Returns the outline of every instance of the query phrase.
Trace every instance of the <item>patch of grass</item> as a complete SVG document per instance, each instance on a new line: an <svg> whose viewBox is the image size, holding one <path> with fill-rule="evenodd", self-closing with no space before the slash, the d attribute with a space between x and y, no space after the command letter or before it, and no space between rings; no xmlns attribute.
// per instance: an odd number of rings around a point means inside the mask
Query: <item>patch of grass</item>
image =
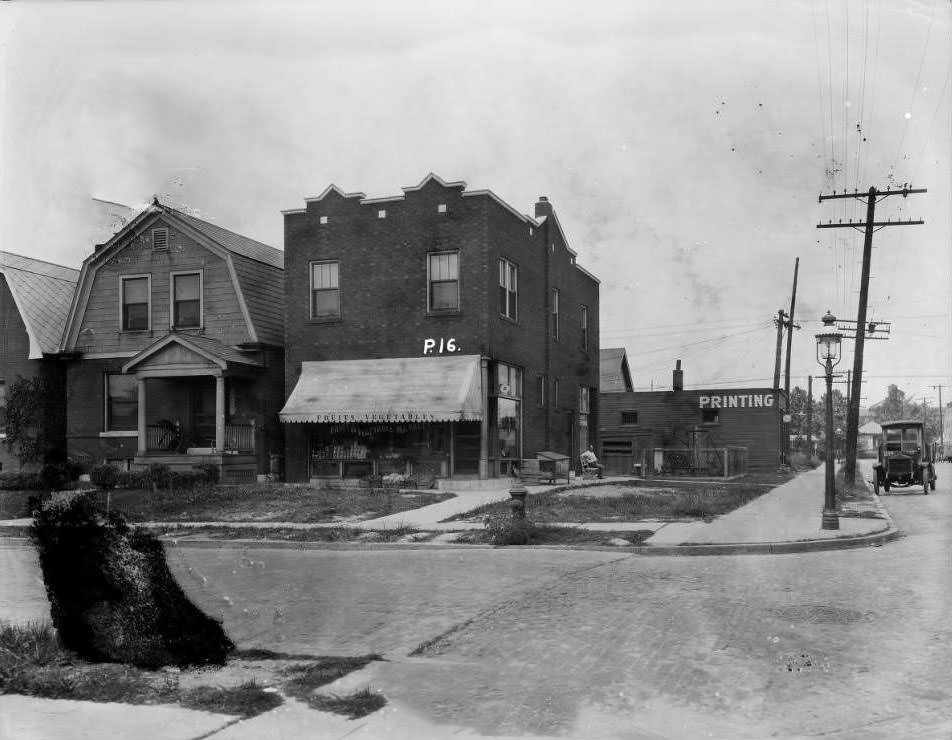
<svg viewBox="0 0 952 740"><path fill-rule="evenodd" d="M633 545L638 545L653 534L653 530L619 531L598 531L575 527L549 525L526 522L513 524L502 521L484 529L466 531L459 536L456 541L463 544L490 544L499 546L514 545L609 545L610 540L618 538L627 540Z"/></svg>
<svg viewBox="0 0 952 740"><path fill-rule="evenodd" d="M527 500L527 515L536 523L555 523L628 522L649 519L675 519L690 518L707 520L735 509L771 490L772 486L758 482L735 483L731 484L715 483L681 485L665 483L650 488L638 481L627 482L585 487L574 492L570 489L554 490L532 495ZM502 501L480 507L452 518L458 520L505 515L510 509L510 502ZM613 491L614 495L599 495L599 489L622 489Z"/></svg>
<svg viewBox="0 0 952 740"><path fill-rule="evenodd" d="M245 718L256 716L275 708L283 703L281 695L275 690L269 690L259 685L253 678L235 687L230 688L222 687L202 686L185 691L179 698L179 704L184 707L222 714L235 715Z"/></svg>
<svg viewBox="0 0 952 740"><path fill-rule="evenodd" d="M153 529L157 535L168 537L180 537L197 536L205 538L226 540L237 539L279 540L293 542L326 542L330 543L357 542L372 542L389 543L396 542L408 535L419 533L415 528L404 527L376 530L365 530L347 527L326 527L306 529L275 527L271 528L259 527L229 527L202 526L174 528L166 527Z"/></svg>
<svg viewBox="0 0 952 740"><path fill-rule="evenodd" d="M345 519L364 520L415 509L455 497L452 493L432 491L399 492L351 488L331 489L279 484L257 484L234 486L209 486L183 491L115 489L109 495L109 509L120 511L132 522L159 521L167 522L240 521L311 523L316 522L332 522ZM105 492L96 492L97 503L105 508L107 496Z"/></svg>
<svg viewBox="0 0 952 740"><path fill-rule="evenodd" d="M379 709L386 704L386 699L381 695L373 692L368 688L343 697L337 696L316 694L315 690L333 682L373 661L382 659L379 655L373 654L352 658L324 657L312 663L288 668L285 672L287 679L282 687L286 694L302 701L315 709L343 714L351 718L359 718Z"/></svg>
<svg viewBox="0 0 952 740"><path fill-rule="evenodd" d="M313 695L308 698L308 703L313 709L344 715L351 719L358 719L368 715L382 708L387 703L386 698L381 694L374 691L368 687L345 696L329 695Z"/></svg>

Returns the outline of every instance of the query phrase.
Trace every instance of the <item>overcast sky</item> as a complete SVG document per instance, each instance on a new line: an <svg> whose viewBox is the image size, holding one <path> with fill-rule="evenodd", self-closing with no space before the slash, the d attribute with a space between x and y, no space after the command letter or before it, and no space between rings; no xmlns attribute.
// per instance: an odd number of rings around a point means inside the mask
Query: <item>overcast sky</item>
<svg viewBox="0 0 952 740"><path fill-rule="evenodd" d="M687 387L765 386L773 381L776 310L789 307L795 258L801 258L792 372L794 386L817 374L814 337L824 310L855 319L863 236L854 229L816 230L819 221L866 217L863 204L851 200L816 202L820 192L911 182L929 193L883 200L876 217L924 218L924 226L884 227L874 238L870 316L893 323L889 342L867 342L865 399L872 404L895 382L911 396L952 400L952 189L950 183L952 4L947 0L761 0L641 2L415 2L394 3L118 2L0 3L0 137L0 248L76 267L91 251L97 223L92 197L137 205L153 197L277 247L283 247L282 209L296 208L331 184L379 198L420 182L428 172L490 190L529 215L539 194L550 197L581 264L601 279L601 345L626 347L637 388L668 388L675 359L682 358ZM852 368L851 343L840 369Z"/></svg>

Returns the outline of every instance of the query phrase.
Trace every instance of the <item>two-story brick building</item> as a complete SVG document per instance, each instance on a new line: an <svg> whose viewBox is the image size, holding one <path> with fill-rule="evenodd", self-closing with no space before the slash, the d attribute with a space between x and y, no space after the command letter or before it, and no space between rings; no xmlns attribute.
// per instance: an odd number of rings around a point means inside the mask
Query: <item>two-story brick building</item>
<svg viewBox="0 0 952 740"><path fill-rule="evenodd" d="M5 443L5 411L8 391L18 379L44 378L48 409L60 411L65 403L65 392L63 366L55 357L78 276L77 270L0 250L0 471L15 472L23 467L15 450L10 450ZM50 425L44 430L50 440L61 439L65 433L64 422L66 416L61 413L50 413L43 424ZM42 460L32 462L35 468Z"/></svg>
<svg viewBox="0 0 952 740"><path fill-rule="evenodd" d="M67 442L70 456L95 463L107 461L124 468L158 462L185 469L201 461L220 464L225 481L247 481L269 471L270 453L281 453L282 438L276 415L283 400L283 252L155 201L84 261L70 308L60 349L65 359L68 403Z"/></svg>
<svg viewBox="0 0 952 740"><path fill-rule="evenodd" d="M551 450L576 459L596 431L599 366L598 326L599 282L578 265L549 202L541 197L532 217L522 214L488 190L468 191L464 182L445 182L433 174L394 197L368 198L362 193L345 193L333 185L298 209L284 211L286 274L286 400L281 416L285 429L288 480L359 477L405 472L421 478L493 477L508 474L516 460Z"/></svg>

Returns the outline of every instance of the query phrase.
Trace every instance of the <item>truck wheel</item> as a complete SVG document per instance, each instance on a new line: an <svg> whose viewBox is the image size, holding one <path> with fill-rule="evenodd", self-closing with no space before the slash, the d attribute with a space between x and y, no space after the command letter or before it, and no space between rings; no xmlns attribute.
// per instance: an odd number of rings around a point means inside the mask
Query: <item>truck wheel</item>
<svg viewBox="0 0 952 740"><path fill-rule="evenodd" d="M879 475L874 472L873 481L874 495L879 496L880 494L880 486Z"/></svg>
<svg viewBox="0 0 952 740"><path fill-rule="evenodd" d="M930 489L934 491L936 487L936 479L934 476L930 481L929 485Z"/></svg>

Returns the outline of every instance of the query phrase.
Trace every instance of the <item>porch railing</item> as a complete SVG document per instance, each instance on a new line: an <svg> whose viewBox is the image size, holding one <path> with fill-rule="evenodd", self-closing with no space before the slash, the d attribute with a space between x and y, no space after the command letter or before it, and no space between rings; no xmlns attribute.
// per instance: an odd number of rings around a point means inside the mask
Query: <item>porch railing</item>
<svg viewBox="0 0 952 740"><path fill-rule="evenodd" d="M174 452L180 450L181 432L173 427L162 425L146 425L146 450L152 452L161 451ZM255 428L254 424L225 424L224 450L228 452L254 452Z"/></svg>

